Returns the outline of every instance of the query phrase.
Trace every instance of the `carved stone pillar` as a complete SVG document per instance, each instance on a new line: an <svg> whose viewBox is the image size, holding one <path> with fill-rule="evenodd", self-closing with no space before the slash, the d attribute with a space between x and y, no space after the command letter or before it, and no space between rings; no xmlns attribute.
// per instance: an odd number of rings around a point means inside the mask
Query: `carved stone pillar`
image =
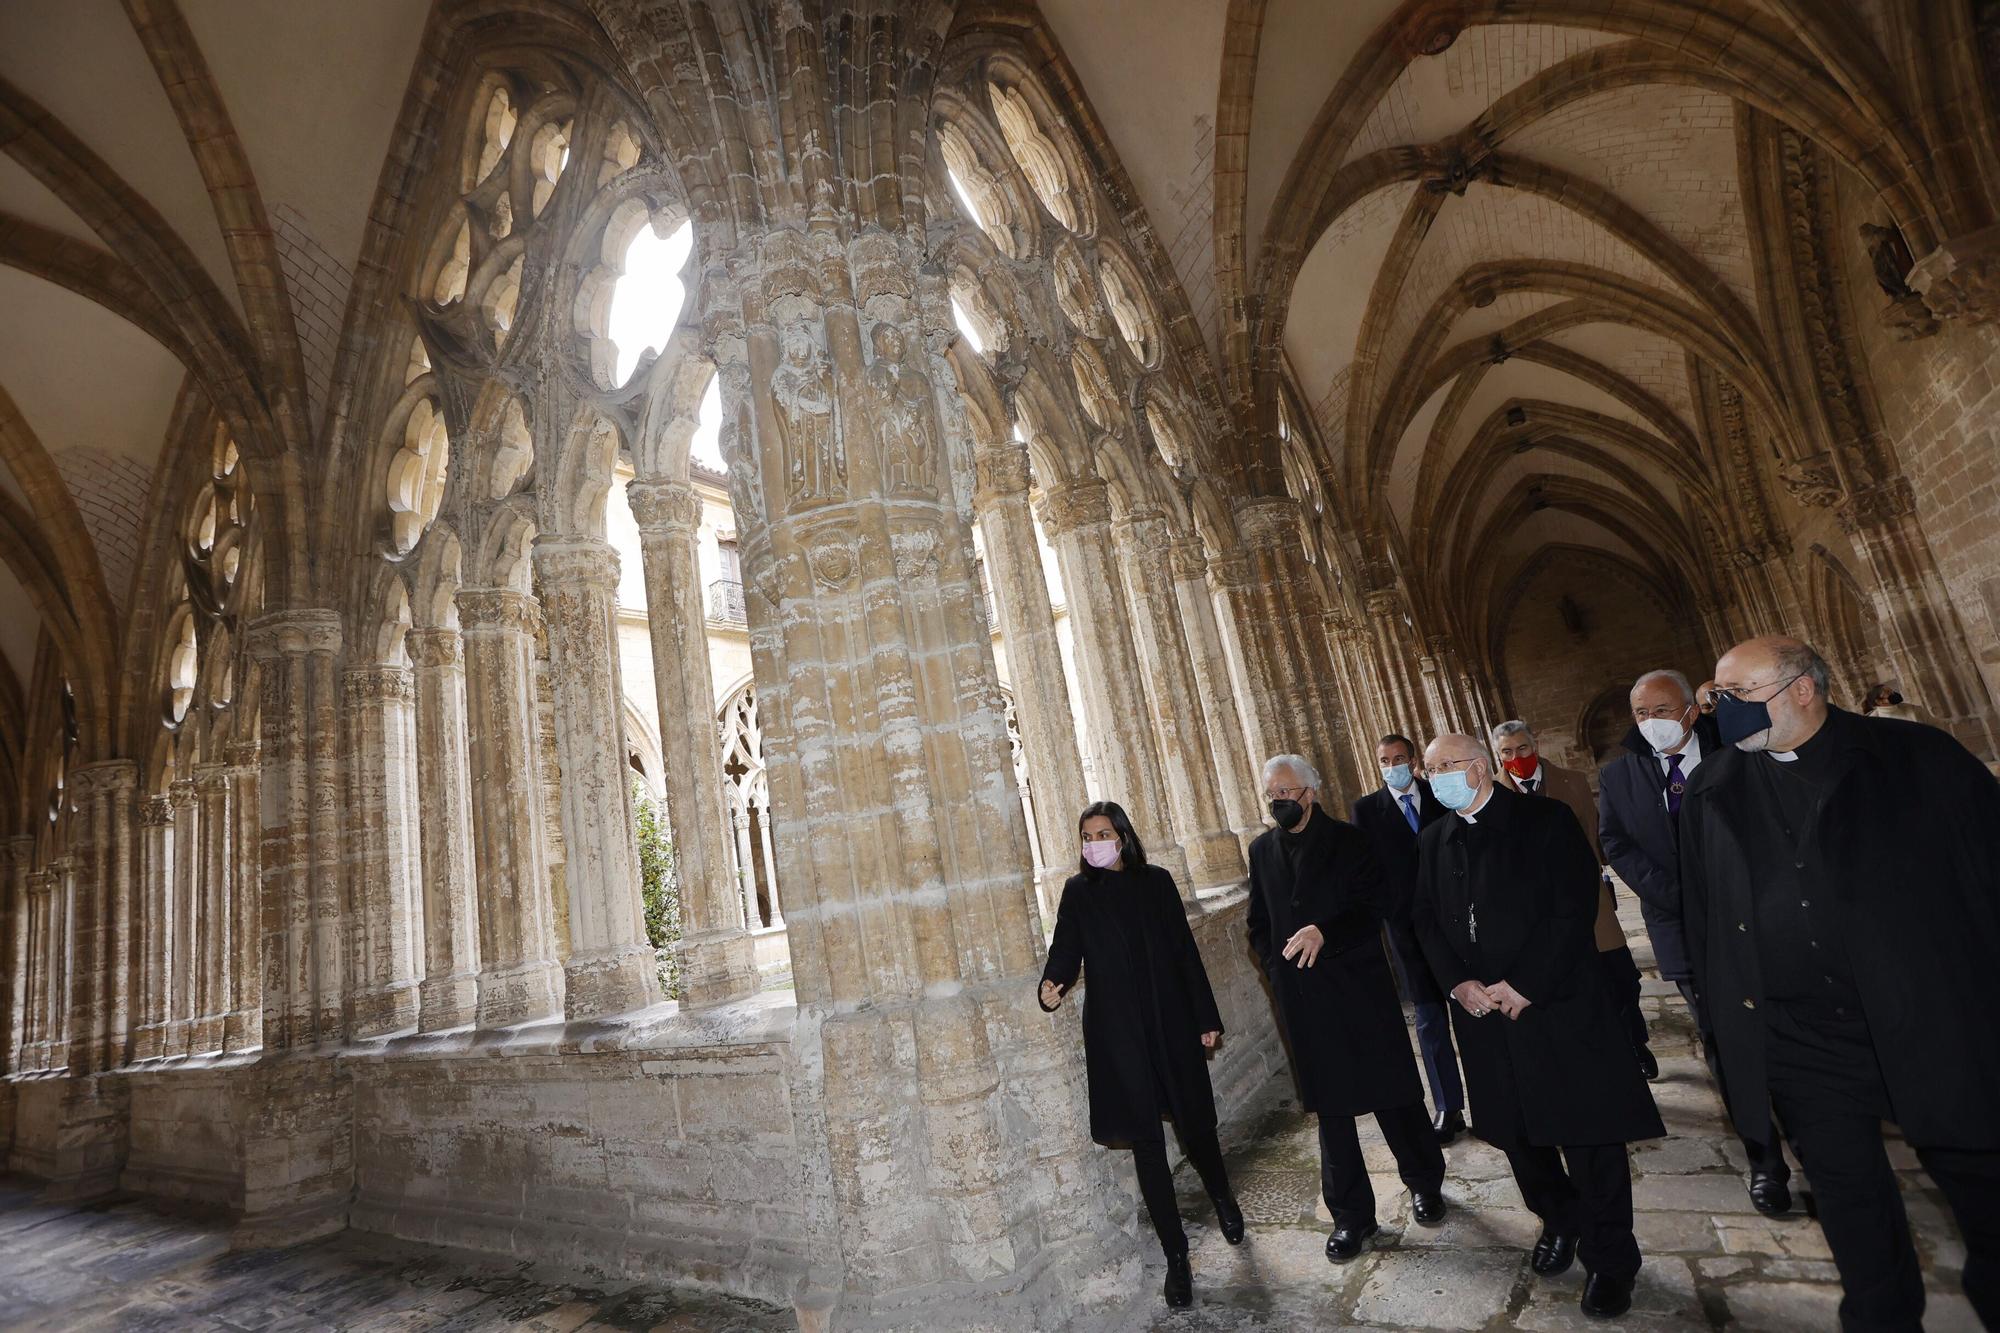
<svg viewBox="0 0 2000 1333"><path fill-rule="evenodd" d="M1246 750L1245 730L1229 676L1229 667L1208 578L1208 562L1198 538L1186 538L1172 543L1170 554L1176 597L1226 819L1242 842L1263 832L1260 811L1263 803L1257 787L1258 773Z"/></svg>
<svg viewBox="0 0 2000 1333"><path fill-rule="evenodd" d="M459 632L445 627L408 630L404 642L414 667L417 782L423 795L419 815L425 975L420 986L419 1027L427 1033L472 1024L476 1015L480 960L472 833L473 803L467 759L466 685Z"/></svg>
<svg viewBox="0 0 2000 1333"><path fill-rule="evenodd" d="M1137 610L1116 560L1107 484L1089 476L1050 488L1044 495L1041 521L1057 551L1071 608L1072 640L1079 658L1080 691L1092 737L1100 792L1126 809L1153 863L1169 868L1185 895L1192 891L1187 862L1176 836L1152 727L1147 726L1151 713L1132 625Z"/></svg>
<svg viewBox="0 0 2000 1333"><path fill-rule="evenodd" d="M1043 892L1050 904L1075 867L1076 819L1087 801L1082 763L1059 639L1029 501L1030 474L1026 449L1017 443L982 446L978 451L975 508L1012 681L1018 724L1032 790L1032 807L1045 862L1041 875Z"/></svg>
<svg viewBox="0 0 2000 1333"><path fill-rule="evenodd" d="M260 842L263 1044L272 1050L343 1040L346 985L339 816L341 736L336 661L342 641L339 617L332 611L310 608L272 613L252 623L247 646L259 663L261 837Z"/></svg>
<svg viewBox="0 0 2000 1333"><path fill-rule="evenodd" d="M167 1028L171 950L172 808L168 795L160 793L146 797L140 807L138 911L135 932L138 950L136 1007L132 1059L136 1061L155 1059L164 1053L163 1038Z"/></svg>
<svg viewBox="0 0 2000 1333"><path fill-rule="evenodd" d="M556 1016L563 1008L562 974L555 960L536 731L533 624L538 612L525 594L503 589L462 589L457 595L465 659L469 766L481 775L471 794L480 934L477 1021L482 1026L504 1026Z"/></svg>
<svg viewBox="0 0 2000 1333"><path fill-rule="evenodd" d="M706 619L697 548L702 510L700 497L685 483L662 479L641 479L628 484L627 495L640 535L664 775L666 814L672 834L681 901L680 972L690 1007L724 1003L754 993L759 983L740 890L730 871L729 820L723 804L721 752L706 635Z"/></svg>
<svg viewBox="0 0 2000 1333"><path fill-rule="evenodd" d="M173 830L170 846L174 860L170 879L172 925L169 1008L165 1053L172 1056L185 1056L203 1049L194 1044L202 923L200 919L200 829L197 792L192 778L180 778L171 783L168 792Z"/></svg>
<svg viewBox="0 0 2000 1333"><path fill-rule="evenodd" d="M1134 630L1161 760L1161 770L1178 839L1189 864L1189 879L1183 882L1183 893L1191 897L1195 888L1237 883L1246 877L1243 849L1224 809L1187 639L1182 625L1170 552L1171 536L1164 515L1143 512L1129 515L1113 529L1123 563Z"/></svg>
<svg viewBox="0 0 2000 1333"><path fill-rule="evenodd" d="M1243 678L1247 728L1254 741L1252 763L1259 766L1274 753L1297 752L1327 772L1333 772L1344 741L1344 727L1322 693L1331 669L1322 629L1323 610L1313 571L1304 557L1298 505L1287 498L1260 498L1241 502L1236 509L1244 560L1220 560L1218 584L1225 598ZM1330 810L1342 807L1344 793L1333 789L1322 794Z"/></svg>
<svg viewBox="0 0 2000 1333"><path fill-rule="evenodd" d="M1847 498L1836 515L1873 573L1889 643L1906 691L1977 755L1990 762L2000 753L1995 737L1996 717L1993 701L1970 653L1963 629L1916 518L1914 494L1907 480L1899 477L1879 487Z"/></svg>
<svg viewBox="0 0 2000 1333"><path fill-rule="evenodd" d="M190 1048L200 1053L222 1049L224 1016L229 998L230 921L228 883L230 828L227 805L228 785L226 762L197 764L191 769L195 805L199 806L197 844L193 852L195 871L196 958L194 965L194 993Z"/></svg>
<svg viewBox="0 0 2000 1333"><path fill-rule="evenodd" d="M67 990L69 1048L65 1062L74 1074L96 1073L122 1062L129 1025L129 993L132 845L136 767L130 760L109 760L82 766L70 772L67 786L73 809L67 832L70 893Z"/></svg>
<svg viewBox="0 0 2000 1333"><path fill-rule="evenodd" d="M662 999L654 956L645 931L623 723L623 704L616 639L616 591L620 563L613 548L601 539L539 537L535 541L533 558L542 593L553 675L557 741L562 771L562 819L569 887L571 951L565 965L568 1015L572 1019L600 1017L646 1007Z"/></svg>
<svg viewBox="0 0 2000 1333"><path fill-rule="evenodd" d="M59 984L58 916L55 910L55 873L47 867L30 871L26 879L28 910L28 935L26 943L25 1007L22 1067L27 1073L51 1068L50 1045L54 1022L54 997Z"/></svg>
<svg viewBox="0 0 2000 1333"><path fill-rule="evenodd" d="M262 937L261 814L259 803L259 745L253 740L236 742L228 747L228 816L230 827L228 870L228 907L230 926L229 996L223 1036L224 1051L233 1052L258 1048L262 1043Z"/></svg>
<svg viewBox="0 0 2000 1333"><path fill-rule="evenodd" d="M349 668L342 676L349 737L345 834L350 876L350 1032L357 1037L372 1037L416 1027L418 1019L419 866L408 786L414 776L407 744L414 691L411 670L400 666L369 665Z"/></svg>
<svg viewBox="0 0 2000 1333"><path fill-rule="evenodd" d="M1407 602L1398 588L1386 587L1369 590L1364 601L1374 642L1377 673L1384 690L1395 728L1426 745L1427 739L1440 733L1412 669Z"/></svg>
<svg viewBox="0 0 2000 1333"><path fill-rule="evenodd" d="M28 944L30 926L27 877L32 867L33 839L25 837L8 838L5 849L4 879L0 879L0 1075L19 1073L26 1023Z"/></svg>

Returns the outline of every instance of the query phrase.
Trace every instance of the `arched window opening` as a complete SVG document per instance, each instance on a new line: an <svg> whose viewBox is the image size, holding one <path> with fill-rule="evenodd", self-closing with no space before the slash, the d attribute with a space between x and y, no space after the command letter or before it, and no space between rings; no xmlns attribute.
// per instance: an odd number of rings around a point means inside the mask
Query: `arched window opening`
<svg viewBox="0 0 2000 1333"><path fill-rule="evenodd" d="M1134 357L1141 365L1150 367L1157 362L1160 346L1154 319L1137 285L1115 264L1107 263L1100 267L1100 277L1106 303L1123 340Z"/></svg>
<svg viewBox="0 0 2000 1333"><path fill-rule="evenodd" d="M404 429L402 446L391 460L387 482L387 497L392 516L392 540L399 554L411 550L439 512L448 478L449 442L444 419L428 398L416 404Z"/></svg>
<svg viewBox="0 0 2000 1333"><path fill-rule="evenodd" d="M621 121L613 126L606 138L603 158L599 171L597 183L601 186L638 164L642 153L642 146L629 126Z"/></svg>
<svg viewBox="0 0 2000 1333"><path fill-rule="evenodd" d="M663 233L658 222L638 227L620 263L623 271L613 287L607 332L617 351L614 373L618 384L627 383L645 353L663 351L677 325L687 297L682 276L692 251L693 235L691 223L686 221Z"/></svg>
<svg viewBox="0 0 2000 1333"><path fill-rule="evenodd" d="M1030 185L1052 217L1072 233L1082 230L1082 222L1059 146L1039 124L1026 96L1020 90L989 82L989 96L1005 142Z"/></svg>
<svg viewBox="0 0 2000 1333"><path fill-rule="evenodd" d="M753 930L778 930L784 926L776 876L775 848L770 815L770 799L754 685L748 683L725 704L721 714L724 797L732 834L729 845L731 865L745 911L745 920Z"/></svg>
<svg viewBox="0 0 2000 1333"><path fill-rule="evenodd" d="M539 218L569 161L571 124L567 122L545 125L536 133L531 152L531 161L535 176L532 198L532 213Z"/></svg>
<svg viewBox="0 0 2000 1333"><path fill-rule="evenodd" d="M955 324L975 353L983 355L987 347L986 341L982 336L977 325L957 295L953 294L950 298L950 302Z"/></svg>
<svg viewBox="0 0 2000 1333"><path fill-rule="evenodd" d="M1187 448L1173 416L1154 398L1149 398L1145 407L1145 416L1156 446L1163 460L1177 473L1184 472L1189 460Z"/></svg>
<svg viewBox="0 0 2000 1333"><path fill-rule="evenodd" d="M482 123L482 141L480 154L469 187L486 179L500 162L511 140L518 119L507 87L499 86L494 89L488 101Z"/></svg>
<svg viewBox="0 0 2000 1333"><path fill-rule="evenodd" d="M184 602L175 639L169 654L167 677L169 723L178 724L186 717L193 699L199 672L198 644L192 607Z"/></svg>
<svg viewBox="0 0 2000 1333"><path fill-rule="evenodd" d="M518 309L524 261L524 256L516 259L490 288L484 302L484 313L488 326L494 331L496 344L504 344L512 329Z"/></svg>
<svg viewBox="0 0 2000 1333"><path fill-rule="evenodd" d="M441 268L433 285L432 298L439 306L450 304L464 297L470 270L470 227L468 222L461 221L454 239L450 256Z"/></svg>

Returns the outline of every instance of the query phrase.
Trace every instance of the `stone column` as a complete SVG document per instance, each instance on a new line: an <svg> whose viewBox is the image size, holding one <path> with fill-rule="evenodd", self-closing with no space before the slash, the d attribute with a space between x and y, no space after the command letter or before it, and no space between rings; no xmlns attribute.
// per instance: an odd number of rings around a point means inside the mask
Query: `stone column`
<svg viewBox="0 0 2000 1333"><path fill-rule="evenodd" d="M45 868L28 872L25 885L28 904L28 934L25 951L26 957L22 1069L29 1072L50 1068L49 1043L55 959L55 923L52 873Z"/></svg>
<svg viewBox="0 0 2000 1333"><path fill-rule="evenodd" d="M1189 878L1181 884L1185 896L1192 898L1195 889L1238 883L1247 876L1242 848L1224 810L1186 636L1181 622L1170 550L1172 535L1163 514L1137 511L1114 525L1114 535L1123 564L1134 631L1175 830L1189 865Z"/></svg>
<svg viewBox="0 0 2000 1333"><path fill-rule="evenodd" d="M306 608L272 613L252 623L246 642L259 667L261 837L260 841L263 1043L270 1050L343 1040L345 1005L339 763L343 743L338 723L336 660L342 642L339 618L332 610Z"/></svg>
<svg viewBox="0 0 2000 1333"><path fill-rule="evenodd" d="M230 919L228 886L230 830L227 805L229 779L227 762L197 764L191 769L195 800L199 807L198 844L194 852L197 913L194 1016L189 1045L196 1051L219 1051L222 1047L224 1018L229 1000Z"/></svg>
<svg viewBox="0 0 2000 1333"><path fill-rule="evenodd" d="M197 796L192 778L180 778L170 784L168 795L173 833L169 844L174 858L170 878L172 924L169 1004L165 1054L183 1057L201 1048L194 1045L201 927L199 916L200 835Z"/></svg>
<svg viewBox="0 0 2000 1333"><path fill-rule="evenodd" d="M1408 603L1398 588L1379 587L1366 592L1364 602L1373 639L1378 676L1385 690L1385 702L1391 707L1394 727L1415 739L1424 736L1423 744L1440 732L1412 672L1409 642Z"/></svg>
<svg viewBox="0 0 2000 1333"><path fill-rule="evenodd" d="M68 1008L66 1065L75 1074L97 1073L122 1061L129 1023L126 978L129 966L131 844L136 766L129 760L108 760L81 766L70 772L67 787L73 809L66 829L71 901L67 948L68 972L64 997Z"/></svg>
<svg viewBox="0 0 2000 1333"><path fill-rule="evenodd" d="M522 593L501 589L462 589L457 595L465 658L468 753L481 781L471 790L481 966L477 989L477 1022L482 1026L505 1026L556 1016L563 1010L562 973L555 962L537 745L534 673L534 601Z"/></svg>
<svg viewBox="0 0 2000 1333"><path fill-rule="evenodd" d="M623 724L623 703L616 638L616 590L620 566L615 550L601 538L538 536L532 553L543 596L553 676L557 744L562 766L562 822L569 882L571 951L566 964L566 1012L571 1019L595 1018L650 1006L662 1000L655 958L645 930Z"/></svg>
<svg viewBox="0 0 2000 1333"><path fill-rule="evenodd" d="M472 798L466 752L467 716L460 633L447 627L408 630L404 643L414 665L417 779L423 797L420 810L421 880L423 899L425 970L420 989L419 1026L425 1033L459 1027L474 1022L480 962L472 835Z"/></svg>
<svg viewBox="0 0 2000 1333"><path fill-rule="evenodd" d="M71 945L76 917L74 864L65 854L51 862L47 872L47 888L50 899L48 918L48 969L44 988L46 1069L64 1069L69 1060L69 1038L72 1026L70 979L74 964Z"/></svg>
<svg viewBox="0 0 2000 1333"><path fill-rule="evenodd" d="M26 879L32 865L33 839L18 837L7 840L5 851L4 880L0 880L0 1076L19 1072L26 1025L29 907Z"/></svg>
<svg viewBox="0 0 2000 1333"><path fill-rule="evenodd" d="M1245 731L1230 678L1228 661L1207 576L1208 562L1199 539L1191 537L1175 541L1170 550L1176 594L1220 791L1228 821L1244 843L1263 832L1261 793L1257 785L1258 773L1247 751Z"/></svg>
<svg viewBox="0 0 2000 1333"><path fill-rule="evenodd" d="M1075 820L1087 801L1082 764L1062 654L1028 496L1031 480L1026 447L1009 442L982 445L976 454L977 484L975 507L1014 690L1017 718L1031 786L1034 816L1046 863L1041 876L1044 895L1052 902L1077 863Z"/></svg>
<svg viewBox="0 0 2000 1333"><path fill-rule="evenodd" d="M132 1058L136 1061L155 1059L164 1053L164 1035L167 1029L172 943L171 899L172 845L172 808L167 794L157 793L144 798L140 810L138 946L139 950L137 1015Z"/></svg>
<svg viewBox="0 0 2000 1333"><path fill-rule="evenodd" d="M696 544L702 512L700 497L686 484L664 479L642 479L628 484L627 495L640 535L664 772L665 809L672 834L681 901L680 968L690 1007L722 1003L754 993L759 983L740 890L730 872L727 842L731 832L722 794L722 762L706 636L706 619Z"/></svg>
<svg viewBox="0 0 2000 1333"><path fill-rule="evenodd" d="M388 664L348 668L342 678L350 745L346 770L345 836L350 875L350 1032L355 1037L372 1037L416 1027L418 1019L418 951L421 933L417 913L417 852L409 824L406 785L412 778L405 740L414 690L409 669Z"/></svg>
<svg viewBox="0 0 2000 1333"><path fill-rule="evenodd" d="M1970 653L1963 627L1916 518L1914 492L1906 479L1898 477L1874 489L1848 498L1837 511L1837 518L1874 575L1887 640L1907 692L1973 752L1991 763L1999 754L1994 703Z"/></svg>
<svg viewBox="0 0 2000 1333"><path fill-rule="evenodd" d="M259 747L254 740L235 742L228 747L228 798L226 808L230 831L228 863L229 967L229 996L223 1036L224 1051L253 1050L262 1044L261 982L263 978L261 916L261 818L258 796Z"/></svg>
<svg viewBox="0 0 2000 1333"><path fill-rule="evenodd" d="M1171 870L1185 895L1191 891L1187 860L1175 837L1152 730L1144 679L1131 624L1134 611L1115 557L1107 485L1090 476L1050 488L1043 498L1042 523L1056 549L1072 613L1071 623L1087 722L1092 735L1100 792L1127 810L1152 862Z"/></svg>

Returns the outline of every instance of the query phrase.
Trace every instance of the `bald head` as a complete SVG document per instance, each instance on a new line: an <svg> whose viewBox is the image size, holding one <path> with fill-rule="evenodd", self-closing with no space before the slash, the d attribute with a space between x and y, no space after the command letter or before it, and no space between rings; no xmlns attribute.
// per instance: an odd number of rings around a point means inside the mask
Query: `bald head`
<svg viewBox="0 0 2000 1333"><path fill-rule="evenodd" d="M1800 640L1786 636L1764 636L1742 642L1726 652L1716 665L1714 687L1746 705L1762 704L1770 714L1770 727L1738 738L1735 743L1743 750L1791 751L1818 731L1827 714L1829 672L1826 662L1814 649Z"/></svg>
<svg viewBox="0 0 2000 1333"><path fill-rule="evenodd" d="M1473 737L1458 733L1447 733L1434 738L1425 749L1425 766L1436 794L1448 807L1459 810L1477 810L1484 802L1492 789L1494 769L1485 747ZM1462 775L1469 789L1466 801L1458 804L1449 799L1449 781L1441 788L1439 783L1450 775Z"/></svg>

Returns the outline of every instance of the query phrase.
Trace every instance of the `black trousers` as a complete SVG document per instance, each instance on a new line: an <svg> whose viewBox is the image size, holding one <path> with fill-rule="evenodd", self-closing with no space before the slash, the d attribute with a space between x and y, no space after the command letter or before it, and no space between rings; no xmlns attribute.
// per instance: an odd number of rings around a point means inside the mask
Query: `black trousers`
<svg viewBox="0 0 2000 1333"><path fill-rule="evenodd" d="M1518 1143L1503 1146L1524 1202L1550 1232L1578 1237L1578 1254L1588 1272L1626 1281L1637 1275L1642 1259L1633 1231L1631 1176L1626 1146L1621 1143L1605 1145L1565 1145L1562 1149Z"/></svg>
<svg viewBox="0 0 2000 1333"><path fill-rule="evenodd" d="M1766 1054L1773 1105L1812 1184L1819 1220L1842 1280L1841 1324L1847 1330L1920 1330L1925 1294L1898 1183L1884 1147L1882 1123L1893 1118L1893 1104L1880 1072L1865 1019L1776 1002L1766 1002ZM1942 1148L1911 1142L1917 1157L1950 1204L1968 1251L1962 1280L1966 1295L1986 1327L2000 1328L2000 1152Z"/></svg>
<svg viewBox="0 0 2000 1333"><path fill-rule="evenodd" d="M1782 1133L1777 1125L1773 1124L1769 1141L1761 1142L1747 1138L1740 1138L1750 1169L1753 1173L1770 1175L1780 1181L1789 1181L1791 1171L1784 1154ZM1696 1022L1705 1057L1717 1086L1722 1086L1716 1049L1692 980L1682 979L1675 983Z"/></svg>
<svg viewBox="0 0 2000 1333"><path fill-rule="evenodd" d="M1322 1160L1322 1191L1337 1230L1363 1227L1375 1221L1375 1197L1356 1129L1356 1117L1338 1114L1320 1114L1317 1120ZM1412 1192L1434 1193L1442 1189L1446 1161L1422 1102L1375 1111L1374 1118L1395 1158L1402 1181Z"/></svg>
<svg viewBox="0 0 2000 1333"><path fill-rule="evenodd" d="M1169 1258L1187 1255L1189 1243L1179 1215L1173 1182L1163 1139L1134 1142L1131 1147L1141 1195L1164 1252ZM1233 1197L1215 1130L1185 1131L1176 1126L1176 1133L1185 1155L1196 1170L1212 1200Z"/></svg>
<svg viewBox="0 0 2000 1333"><path fill-rule="evenodd" d="M1629 947L1622 945L1616 948L1598 952L1598 962L1603 981L1621 1021L1625 1025L1635 1053L1649 1047L1649 1034L1644 1015L1639 1006L1641 991L1641 974Z"/></svg>

